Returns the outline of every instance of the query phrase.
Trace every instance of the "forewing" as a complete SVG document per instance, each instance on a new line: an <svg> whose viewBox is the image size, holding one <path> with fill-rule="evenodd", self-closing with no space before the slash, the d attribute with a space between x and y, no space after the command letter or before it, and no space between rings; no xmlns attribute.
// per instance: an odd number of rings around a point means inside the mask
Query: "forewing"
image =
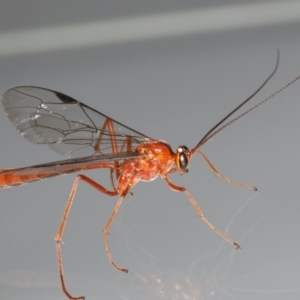
<svg viewBox="0 0 300 300"><path fill-rule="evenodd" d="M58 153L70 157L83 157L95 155L115 154L133 152L137 145L152 140L151 138L136 131L116 121L78 101L61 93L47 89L29 86L11 88L4 94L2 99L4 108L10 120L20 133L24 137L31 142L38 144L45 144Z"/></svg>

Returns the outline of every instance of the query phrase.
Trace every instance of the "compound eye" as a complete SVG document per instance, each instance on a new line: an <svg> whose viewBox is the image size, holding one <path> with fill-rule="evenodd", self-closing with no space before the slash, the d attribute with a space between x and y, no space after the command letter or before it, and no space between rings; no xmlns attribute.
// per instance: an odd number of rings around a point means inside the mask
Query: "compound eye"
<svg viewBox="0 0 300 300"><path fill-rule="evenodd" d="M182 153L179 153L179 162L178 160L180 170L185 171L183 172L188 172L188 168L187 170L189 162L189 161L185 153L184 152L180 152Z"/></svg>
<svg viewBox="0 0 300 300"><path fill-rule="evenodd" d="M175 163L177 168L180 173L183 172L187 173L188 171L189 162L191 154L189 150L186 146L179 146L177 149L176 157L175 159Z"/></svg>

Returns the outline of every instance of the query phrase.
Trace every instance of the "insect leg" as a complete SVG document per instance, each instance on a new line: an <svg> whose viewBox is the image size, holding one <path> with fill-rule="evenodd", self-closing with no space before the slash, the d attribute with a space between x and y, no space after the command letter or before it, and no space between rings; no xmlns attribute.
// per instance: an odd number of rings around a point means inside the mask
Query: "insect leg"
<svg viewBox="0 0 300 300"><path fill-rule="evenodd" d="M256 191L257 191L257 188L254 186L245 185L245 184L232 180L228 178L222 174L218 171L217 170L212 164L209 160L201 151L197 150L198 153L208 165L213 174L221 178L227 182L231 184L232 184Z"/></svg>
<svg viewBox="0 0 300 300"><path fill-rule="evenodd" d="M97 152L101 153L101 151L99 151L100 147L100 145L103 139L109 139L111 143L113 153L117 153L118 152L115 138L115 134L113 126L113 123L111 119L107 118L104 123L102 128L101 128L99 137L94 147L95 152ZM107 126L107 132L106 129L105 129Z"/></svg>
<svg viewBox="0 0 300 300"><path fill-rule="evenodd" d="M117 188L114 181L114 174L117 182L121 174L120 167L119 169L120 164L119 161L115 161L114 164L115 164L115 168L114 169L110 169L110 178L112 187L116 192L117 190ZM125 152L123 151L129 152L133 152L132 147L132 139L130 136L126 136L126 138L123 143L120 149L119 148L119 152ZM113 132L113 124L110 124L112 125L108 127L110 132ZM115 139L113 136L112 141L113 144L113 140L115 144ZM115 148L112 145L113 149ZM132 194L131 192L130 194ZM110 121L111 123L111 120Z"/></svg>
<svg viewBox="0 0 300 300"><path fill-rule="evenodd" d="M237 249L240 248L240 245L232 240L223 233L220 231L206 219L200 208L200 207L192 196L186 189L186 188L174 185L167 177L168 176L163 176L164 181L166 182L169 187L173 190L185 193L193 205L199 217L205 222L207 226L220 236L225 240L237 248Z"/></svg>
<svg viewBox="0 0 300 300"><path fill-rule="evenodd" d="M111 145L112 152L115 154L125 151L128 152L132 152L132 137L124 135L124 141L122 145L121 145L119 150L118 148L118 144L116 139L116 135L113 122L110 118L107 118L104 123L103 126L100 131L100 134L96 143L95 142L94 148L95 152L97 152L101 153L101 151L100 147L102 142L107 143L109 142Z"/></svg>
<svg viewBox="0 0 300 300"><path fill-rule="evenodd" d="M131 185L128 185L127 187L122 193L115 206L110 218L105 227L103 231L104 242L105 244L105 249L110 263L118 270L123 272L128 273L128 269L122 268L121 268L114 262L111 254L109 249L109 245L107 236L110 228L119 209L124 198L128 193L131 187Z"/></svg>
<svg viewBox="0 0 300 300"><path fill-rule="evenodd" d="M118 176L115 170L111 169L110 170L110 179L112 187L114 191L117 191L117 188L115 184L114 177L115 175L118 180Z"/></svg>
<svg viewBox="0 0 300 300"><path fill-rule="evenodd" d="M117 154L121 152L133 152L132 147L132 137L128 136L123 136L124 140L123 144L117 141L113 122L110 118L106 118L106 119L100 131L100 134L94 146L95 153L102 153L100 147L101 149L101 143L110 143L111 145L111 149L114 154ZM112 176L112 172L115 172L117 180L119 178L120 174L119 166L120 164L118 160L117 159L114 163L116 167L114 170L111 170L111 181L113 189L116 190L113 180ZM119 145L120 149L117 149Z"/></svg>
<svg viewBox="0 0 300 300"><path fill-rule="evenodd" d="M56 235L55 238L57 254L59 272L61 283L62 289L63 291L69 299L76 300L84 300L85 298L84 296L76 297L75 298L70 295L66 288L65 283L63 272L63 265L60 245L69 213L72 205L77 188L79 180L82 180L89 184L95 188L99 191L109 196L114 196L118 194L116 191L109 191L102 186L86 176L81 174L76 177L76 178L73 184L67 203L63 216Z"/></svg>

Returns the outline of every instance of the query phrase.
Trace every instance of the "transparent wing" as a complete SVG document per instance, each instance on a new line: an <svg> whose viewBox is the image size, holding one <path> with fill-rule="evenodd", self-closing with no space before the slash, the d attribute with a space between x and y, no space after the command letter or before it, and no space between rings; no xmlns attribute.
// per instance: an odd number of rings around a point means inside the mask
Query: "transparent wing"
<svg viewBox="0 0 300 300"><path fill-rule="evenodd" d="M97 155L133 153L137 145L141 143L149 142L152 138L142 134L118 122L74 99L61 93L43 88L27 86L13 88L7 91L3 96L2 102L5 110L10 120L20 133L24 137L31 142L38 144L45 144L58 153L70 157L84 157L93 155Z"/></svg>

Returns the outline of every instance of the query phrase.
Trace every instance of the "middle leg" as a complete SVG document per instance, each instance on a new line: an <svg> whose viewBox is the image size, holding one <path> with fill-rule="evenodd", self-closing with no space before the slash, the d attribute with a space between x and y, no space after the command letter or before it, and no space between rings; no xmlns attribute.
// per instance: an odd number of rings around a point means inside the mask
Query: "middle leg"
<svg viewBox="0 0 300 300"><path fill-rule="evenodd" d="M107 223L103 231L103 233L105 248L108 258L109 262L118 270L123 272L128 273L128 269L122 268L117 265L114 261L110 252L108 240L108 238L107 236L109 232L109 230L112 224L124 198L128 193L131 187L129 184L124 191L122 193L116 204L108 222Z"/></svg>

